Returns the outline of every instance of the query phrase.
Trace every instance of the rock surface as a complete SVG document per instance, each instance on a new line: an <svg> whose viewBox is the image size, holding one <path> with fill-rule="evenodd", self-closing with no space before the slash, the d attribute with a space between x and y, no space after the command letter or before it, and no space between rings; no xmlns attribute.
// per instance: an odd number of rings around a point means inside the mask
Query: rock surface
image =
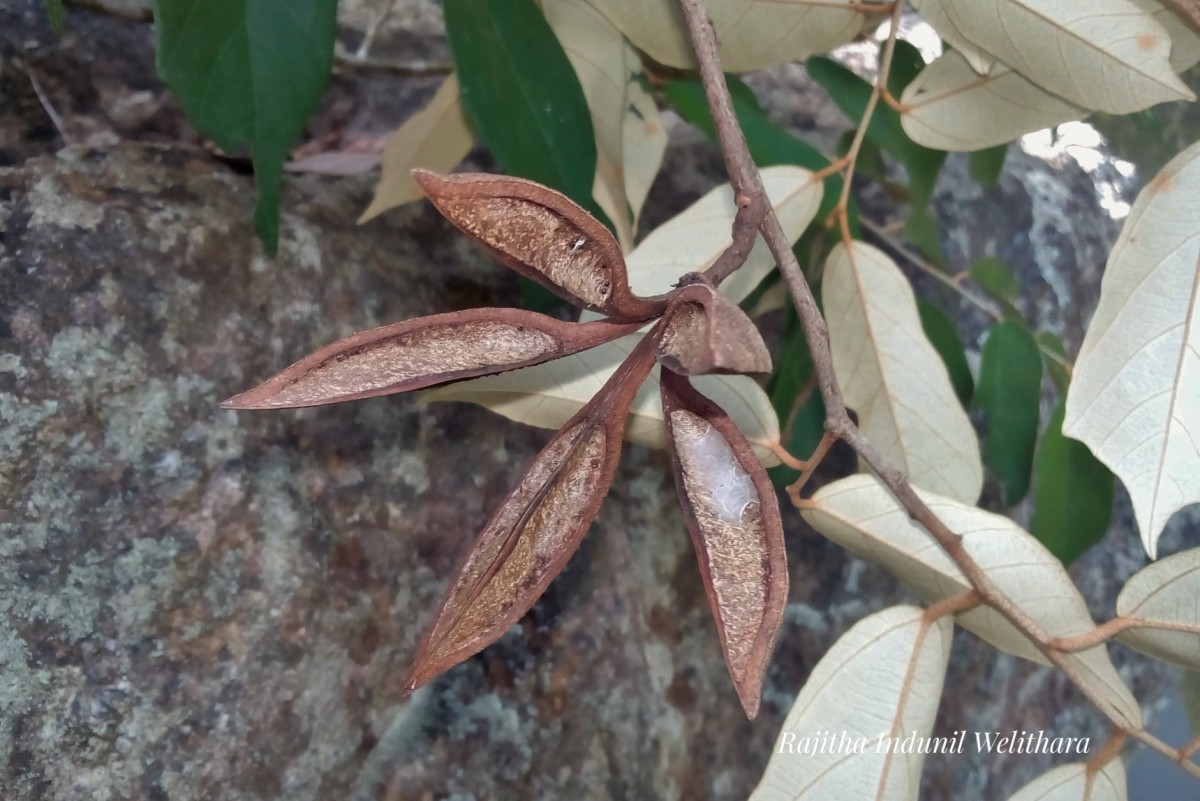
<svg viewBox="0 0 1200 801"><path fill-rule="evenodd" d="M221 411L218 402L340 335L417 315L519 300L515 281L420 203L359 228L353 221L370 196L370 179L290 179L277 260L267 258L252 235L252 179L206 152L152 76L149 29L135 22L72 12L73 48L57 45L40 22L40 4L27 0L0 10L5 61L32 69L66 129L48 123L43 102L15 67L0 75L0 86L19 101L1 106L0 146L0 642L0 794L6 801L146 799L256 801L425 798L744 799L756 783L787 709L814 664L838 635L864 615L907 597L884 572L848 557L787 514L792 599L758 721L745 722L730 685L663 455L629 446L609 500L579 552L529 617L494 646L406 701L397 686L460 554L548 436L464 404L421 406L398 396L310 410L252 414ZM1061 264L1074 307L1096 294L1095 276L1115 229L1087 199L1055 216L1031 190L1052 173L1026 158L996 192L980 194L952 167L937 202L963 257L1029 235L1031 247L1010 250L1024 273L1042 281L1037 252L1067 236L1075 259ZM1101 719L1058 675L1006 658L962 634L956 644L938 731L1035 729L1103 738ZM960 757L928 759L924 799L1003 798L1051 762L1050 757L979 755ZM682 125L674 125L670 167L656 187L646 219L660 220L721 177L716 154ZM374 76L365 87L339 77L313 131L384 109L409 112L437 80ZM1116 586L1139 566L1137 538L1120 528L1076 569L1100 615L1109 613ZM1121 663L1136 692L1151 699L1162 674L1146 660ZM783 69L764 78L805 97L804 75ZM967 234L1015 207L1026 209L1008 227ZM1051 311L1070 344L1078 341L1080 318ZM783 122L806 127L795 100L780 107ZM415 4L411 18L427 26L430 4Z"/></svg>

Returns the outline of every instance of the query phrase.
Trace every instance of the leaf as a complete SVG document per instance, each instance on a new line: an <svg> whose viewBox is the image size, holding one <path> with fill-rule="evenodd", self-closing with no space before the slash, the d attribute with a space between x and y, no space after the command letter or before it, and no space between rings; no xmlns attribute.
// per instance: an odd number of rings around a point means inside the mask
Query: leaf
<svg viewBox="0 0 1200 801"><path fill-rule="evenodd" d="M320 97L331 71L336 25L336 0L154 0L154 10L158 73L178 97L194 126L228 152L248 145L252 150L258 199L255 215L258 232L268 250L274 252L278 244L280 195L284 160Z"/></svg>
<svg viewBox="0 0 1200 801"><path fill-rule="evenodd" d="M1100 770L1093 772L1088 763L1076 763L1058 766L1045 773L1025 786L1009 799L1009 801L1126 801L1126 775L1122 761L1119 756L1104 764Z"/></svg>
<svg viewBox="0 0 1200 801"><path fill-rule="evenodd" d="M574 304L606 316L624 320L647 320L660 314L666 305L660 300L644 300L631 293L620 246L605 227L567 197L531 181L494 175L471 173L442 176L416 169L413 176L437 209L458 228L480 242L502 263Z"/></svg>
<svg viewBox="0 0 1200 801"><path fill-rule="evenodd" d="M1010 304L1020 297L1020 289L1017 279L1007 264L994 257L983 257L970 267L970 278L994 299L1003 303Z"/></svg>
<svg viewBox="0 0 1200 801"><path fill-rule="evenodd" d="M1200 302L1200 146L1197 142L1171 161L1140 193L1110 255L1102 282L1100 301L1083 342L1068 395L1064 434L1084 442L1124 483L1131 496L1143 542L1152 559L1161 530L1174 511L1200 499L1200 374L1200 320L1195 313Z"/></svg>
<svg viewBox="0 0 1200 801"><path fill-rule="evenodd" d="M657 107L643 84L645 77L637 54L617 29L586 0L543 0L542 9L573 67L587 102L595 132L597 159L592 195L614 225L617 236L625 251L632 250L637 219L651 184L658 171L667 142L666 130L659 119Z"/></svg>
<svg viewBox="0 0 1200 801"><path fill-rule="evenodd" d="M692 284L680 289L664 318L665 324L657 346L657 360L670 370L687 375L719 373L769 374L772 369L770 354L755 325L737 304L706 284Z"/></svg>
<svg viewBox="0 0 1200 801"><path fill-rule="evenodd" d="M1041 331L1034 336L1042 353L1043 364L1057 389L1061 395L1065 395L1070 381L1070 377L1062 362L1051 357L1050 353L1065 361L1067 357L1064 345L1060 339L1051 332Z"/></svg>
<svg viewBox="0 0 1200 801"><path fill-rule="evenodd" d="M983 346L980 369L980 379L974 395L973 405L984 412L987 428L983 443L984 462L1000 478L1002 502L1009 507L1018 503L1028 491L1039 422L1042 364L1037 344L1022 321L1006 320L993 325Z"/></svg>
<svg viewBox="0 0 1200 801"><path fill-rule="evenodd" d="M954 3L943 0L916 0L913 5L924 18L944 14L963 38L1048 91L1084 108L1118 114L1134 112L1161 102L1196 99L1179 79L1169 64L1171 41L1163 26L1127 0L1089 0L1087 4L1065 3L1060 0L990 0L986 2Z"/></svg>
<svg viewBox="0 0 1200 801"><path fill-rule="evenodd" d="M443 0L447 37L457 69L462 103L473 126L505 172L526 178L560 191L596 215L599 211L591 197L597 161L595 138L587 102L572 66L534 0Z"/></svg>
<svg viewBox="0 0 1200 801"><path fill-rule="evenodd" d="M558 428L588 402L642 337L637 333L589 350L542 364L502 374L437 388L423 394L423 402L462 401L477 403L514 421L542 428ZM700 376L694 382L697 389L727 412L752 444L759 459L767 467L779 461L764 444L780 439L779 423L767 395L756 382L744 376ZM658 370L656 366L635 399L625 436L630 442L661 449L667 444L659 396Z"/></svg>
<svg viewBox="0 0 1200 801"><path fill-rule="evenodd" d="M944 267L945 261L944 254L941 243L941 231L936 218L927 211L925 206L918 205L911 208L904 226L905 232L909 240L929 262L939 267Z"/></svg>
<svg viewBox="0 0 1200 801"><path fill-rule="evenodd" d="M806 521L824 535L862 557L885 566L923 600L934 602L966 592L971 586L956 565L924 529L911 520L887 489L872 476L856 475L821 488L801 513ZM962 546L994 584L1051 637L1070 637L1096 628L1085 602L1061 564L1045 547L1007 518L918 489L918 494L950 529L962 537ZM1118 676L1103 645L1064 656L1081 676L1084 694L1126 729L1141 727L1140 706ZM956 622L1001 650L1044 664L1047 660L1034 644L992 607L979 606L958 616Z"/></svg>
<svg viewBox="0 0 1200 801"><path fill-rule="evenodd" d="M724 184L709 192L686 209L653 231L627 258L629 281L634 292L644 297L668 292L685 273L702 271L714 261L732 241L731 228L736 208L731 186ZM794 242L813 219L821 202L824 187L807 170L789 166L779 166L761 170L765 190L786 235ZM721 292L736 303L745 298L776 266L765 241L760 237L742 267L720 285Z"/></svg>
<svg viewBox="0 0 1200 801"><path fill-rule="evenodd" d="M53 32L60 37L64 29L64 15L63 0L43 0L47 18Z"/></svg>
<svg viewBox="0 0 1200 801"><path fill-rule="evenodd" d="M536 364L584 350L631 332L637 324L619 324L606 321L580 325L521 310L482 308L423 317L358 333L321 348L257 387L223 402L222 408L251 409L292 408L336 403L402 392Z"/></svg>
<svg viewBox="0 0 1200 801"><path fill-rule="evenodd" d="M744 436L725 412L691 387L688 380L669 371L662 372L661 396L676 487L714 617L728 669L746 714L752 720L758 711L765 674L779 631L788 594L787 562L782 525L775 491Z"/></svg>
<svg viewBox="0 0 1200 801"><path fill-rule="evenodd" d="M921 9L920 13L921 19L933 28L945 44L953 48L970 66L972 70L979 74L987 74L992 68L995 62L994 56L985 52L967 39L958 29L954 21L947 11L945 2L932 2L924 4L914 3L914 7L920 5Z"/></svg>
<svg viewBox="0 0 1200 801"><path fill-rule="evenodd" d="M765 771L750 801L824 801L831 799L917 800L925 749L911 747L931 735L942 690L953 631L949 618L928 622L921 608L896 606L861 619L830 648L810 674L785 721Z"/></svg>
<svg viewBox="0 0 1200 801"><path fill-rule="evenodd" d="M552 438L488 522L453 577L434 622L420 646L414 665L403 686L409 693L451 667L477 653L499 638L531 608L577 549L607 493L615 473L621 449L622 431L632 396L654 362L649 340L639 346L593 399Z"/></svg>
<svg viewBox="0 0 1200 801"><path fill-rule="evenodd" d="M991 187L996 185L1002 172L1008 149L1007 143L980 150L972 151L969 155L969 174L971 178L983 187Z"/></svg>
<svg viewBox="0 0 1200 801"><path fill-rule="evenodd" d="M969 408L975 388L973 376L965 355L964 347L952 320L936 306L919 298L917 303L922 329L945 365L956 395L964 408Z"/></svg>
<svg viewBox="0 0 1200 801"><path fill-rule="evenodd" d="M880 104L876 108L867 129L866 138L882 150L895 158L905 166L916 206L924 206L932 195L934 185L945 158L945 152L924 147L912 141L900 123L899 115L888 106ZM806 60L807 73L826 90L842 112L856 125L861 119L874 89L873 85L839 63L827 57L816 57Z"/></svg>
<svg viewBox="0 0 1200 801"><path fill-rule="evenodd" d="M850 0L790 0L786 4L768 0L711 0L704 5L720 44L720 62L730 72L748 72L830 50L853 39L861 30L865 17L852 7ZM682 16L674 0L594 0L594 5L639 49L666 66L687 69L695 68L695 61Z"/></svg>
<svg viewBox="0 0 1200 801"><path fill-rule="evenodd" d="M1090 111L1048 92L1003 64L995 64L987 75L977 74L959 52L950 51L929 64L907 88L900 99L904 109L900 116L903 129L912 140L928 147L951 151L975 151L1005 144L1027 133L1085 117Z"/></svg>
<svg viewBox="0 0 1200 801"><path fill-rule="evenodd" d="M474 143L474 137L461 106L456 74L450 73L425 107L410 118L388 138L384 151L382 171L372 202L357 221L361 224L377 216L385 210L420 199L424 194L411 174L412 168L422 168L437 172L450 171L465 158Z"/></svg>
<svg viewBox="0 0 1200 801"><path fill-rule="evenodd" d="M1132 2L1159 22L1167 32L1171 40L1170 65L1177 72L1184 72L1200 61L1200 35L1195 32L1174 13L1157 0L1132 0Z"/></svg>
<svg viewBox="0 0 1200 801"><path fill-rule="evenodd" d="M1126 645L1149 655L1175 663L1192 670L1200 669L1200 548L1190 548L1151 564L1128 579L1117 600L1117 614L1121 617L1134 617L1150 621L1187 627L1187 631L1174 631L1160 628L1140 627L1128 629L1119 633L1116 638Z"/></svg>
<svg viewBox="0 0 1200 801"><path fill-rule="evenodd" d="M972 503L978 498L982 483L982 471L975 432L953 389L945 366L924 334L911 285L893 262L882 251L858 241L849 248L839 242L827 260L822 288L834 368L848 406L856 412L864 435L894 464L918 486Z"/></svg>
<svg viewBox="0 0 1200 801"><path fill-rule="evenodd" d="M1113 501L1113 475L1083 444L1063 436L1061 429L1065 407L1061 401L1052 414L1037 450L1034 466L1034 510L1029 531L1066 565L1104 537L1110 521Z"/></svg>
<svg viewBox="0 0 1200 801"><path fill-rule="evenodd" d="M731 91L736 116L746 138L748 147L756 164L761 169L778 165L797 165L817 172L830 166L830 162L819 150L774 125L766 116L749 87L734 76L726 74L726 79ZM699 129L714 143L718 140L702 85L695 81L671 81L666 84L665 91L672 104L684 119ZM842 177L835 170L826 177L822 200L815 218L822 222L835 206L842 189ZM848 213L851 232L855 237L860 234L855 201L851 198Z"/></svg>

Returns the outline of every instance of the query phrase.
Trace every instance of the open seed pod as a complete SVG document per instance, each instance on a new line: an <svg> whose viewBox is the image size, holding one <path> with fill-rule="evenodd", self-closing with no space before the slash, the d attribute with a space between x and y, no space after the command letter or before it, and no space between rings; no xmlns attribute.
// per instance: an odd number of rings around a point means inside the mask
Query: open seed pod
<svg viewBox="0 0 1200 801"><path fill-rule="evenodd" d="M564 425L536 457L533 464L489 520L451 580L448 591L402 688L408 693L480 651L500 637L530 609L575 552L598 511L614 477L622 445L625 422L637 390L654 364L653 349L647 336L633 350L597 395Z"/></svg>
<svg viewBox="0 0 1200 801"><path fill-rule="evenodd" d="M321 405L408 391L537 364L591 348L634 331L638 324L601 321L585 324L568 323L533 312L501 308L482 308L428 316L356 333L312 353L265 382L222 403L223 408L248 409L288 408Z"/></svg>
<svg viewBox="0 0 1200 801"><path fill-rule="evenodd" d="M772 368L770 355L755 325L737 305L706 284L696 283L677 289L666 317L667 321L659 346L658 358L663 365L679 374L698 375L713 373L770 373Z"/></svg>
<svg viewBox="0 0 1200 801"><path fill-rule="evenodd" d="M468 173L443 176L417 168L412 174L433 204L454 225L486 246L499 261L576 305L622 321L644 321L660 315L665 306L665 301L639 298L629 288L624 260L619 244L605 226L564 195L531 181L497 175Z"/></svg>
<svg viewBox="0 0 1200 801"><path fill-rule="evenodd" d="M665 370L661 373L661 396L668 433L668 443L679 498L713 613L727 666L745 712L751 720L757 715L764 676L781 624L788 593L787 565L780 514L774 488L745 438L724 411L694 389L687 378Z"/></svg>

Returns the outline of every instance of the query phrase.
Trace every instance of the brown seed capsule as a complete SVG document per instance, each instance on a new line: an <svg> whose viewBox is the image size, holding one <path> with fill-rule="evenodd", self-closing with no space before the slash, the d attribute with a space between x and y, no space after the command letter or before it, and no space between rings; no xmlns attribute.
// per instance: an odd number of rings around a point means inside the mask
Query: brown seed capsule
<svg viewBox="0 0 1200 801"><path fill-rule="evenodd" d="M638 298L629 289L621 248L607 228L564 195L527 180L487 174L458 174L444 176L422 170L413 170L413 175L435 207L454 225L486 246L501 262L575 304L623 321L646 321L662 313L664 301Z"/></svg>
<svg viewBox="0 0 1200 801"><path fill-rule="evenodd" d="M729 672L746 714L752 719L757 715L763 679L780 628L788 592L787 566L780 515L774 488L743 435L721 409L692 388L687 378L664 370L661 377L662 400L676 485L718 631Z"/></svg>
<svg viewBox="0 0 1200 801"><path fill-rule="evenodd" d="M260 385L221 403L224 408L247 409L287 408L319 405L397 393L533 365L590 348L635 331L638 324L603 321L580 325L521 310L484 308L423 317L354 334L316 351Z"/></svg>
<svg viewBox="0 0 1200 801"><path fill-rule="evenodd" d="M666 317L667 321L659 346L658 358L663 365L676 372L687 375L700 375L712 373L770 373L772 365L769 353L755 325L735 303L705 284L692 284L675 291Z"/></svg>
<svg viewBox="0 0 1200 801"><path fill-rule="evenodd" d="M535 603L576 550L607 493L616 470L626 417L635 394L653 364L653 350L647 337L632 352L596 396L559 430L488 522L452 579L446 596L422 644L404 688L407 693L487 647L519 620Z"/></svg>

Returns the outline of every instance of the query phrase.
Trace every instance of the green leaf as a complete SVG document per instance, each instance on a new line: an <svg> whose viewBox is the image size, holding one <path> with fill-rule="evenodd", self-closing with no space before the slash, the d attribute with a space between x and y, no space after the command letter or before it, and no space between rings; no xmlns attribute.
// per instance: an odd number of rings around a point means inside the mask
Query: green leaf
<svg viewBox="0 0 1200 801"><path fill-rule="evenodd" d="M52 30L57 35L61 35L64 28L64 10L62 0L44 0L45 11Z"/></svg>
<svg viewBox="0 0 1200 801"><path fill-rule="evenodd" d="M983 348L979 382L974 398L974 406L986 413L987 431L983 444L984 463L1000 478L1003 503L1013 505L1020 501L1028 491L1039 421L1042 363L1036 342L1022 321L1006 320L993 325Z"/></svg>
<svg viewBox="0 0 1200 801"><path fill-rule="evenodd" d="M1006 318L1023 321L1023 317L1014 304L1020 295L1019 283L1010 268L1003 262L993 257L986 257L973 264L969 271L971 277L1002 309Z"/></svg>
<svg viewBox="0 0 1200 801"><path fill-rule="evenodd" d="M806 458L812 454L824 434L825 410L819 389L814 385L814 363L794 310L789 310L789 321L787 337L783 352L776 361L776 368L766 388L777 415L782 424L782 443L785 449L798 458ZM768 471L777 486L786 486L800 476L797 471L781 465ZM802 393L808 394L801 400Z"/></svg>
<svg viewBox="0 0 1200 801"><path fill-rule="evenodd" d="M1061 339L1052 333L1045 331L1036 333L1035 338L1041 349L1043 362L1056 388L1061 395L1065 395L1069 384L1070 377L1063 364L1048 355L1046 351L1055 354L1063 360L1067 360L1066 351Z"/></svg>
<svg viewBox="0 0 1200 801"><path fill-rule="evenodd" d="M920 72L926 65L924 58L918 48L909 42L899 38L895 43L895 48L887 82L888 90L893 97L898 99L908 85ZM882 57L883 46L881 43L880 52Z"/></svg>
<svg viewBox="0 0 1200 801"><path fill-rule="evenodd" d="M749 88L735 76L727 74L726 79L730 89L736 115L746 137L748 147L755 162L760 168L783 164L794 164L816 172L827 167L831 162L819 150L774 125L766 116ZM668 81L664 88L666 96L681 117L694 126L716 143L717 137L702 85L694 80ZM826 176L823 198L814 224L820 225L835 205L842 191L843 181L840 173ZM858 221L856 205L851 199L848 212L850 230L853 236L861 237L861 230Z"/></svg>
<svg viewBox="0 0 1200 801"><path fill-rule="evenodd" d="M918 299L918 310L924 332L946 366L956 395L965 408L969 408L975 388L971 371L965 355L964 347L953 322L936 306L922 299Z"/></svg>
<svg viewBox="0 0 1200 801"><path fill-rule="evenodd" d="M1104 536L1110 522L1113 498L1113 475L1082 442L1063 436L1062 431L1065 403L1060 401L1052 415L1037 451L1034 481L1034 509L1030 532L1064 563L1069 563Z"/></svg>
<svg viewBox="0 0 1200 801"><path fill-rule="evenodd" d="M534 0L445 0L443 5L447 34L460 83L462 103L475 129L505 172L536 181L566 194L600 219L607 221L591 197L596 165L596 145L589 111L580 83L563 49Z"/></svg>
<svg viewBox="0 0 1200 801"><path fill-rule="evenodd" d="M987 187L993 186L997 183L1002 172L1007 152L1008 145L1006 144L969 152L969 173L971 178L982 186Z"/></svg>
<svg viewBox="0 0 1200 801"><path fill-rule="evenodd" d="M252 149L258 199L255 217L260 238L272 253L277 247L279 228L279 205L284 161L325 87L332 66L337 0L154 0L158 73L178 97L195 126L227 152L248 146Z"/></svg>
<svg viewBox="0 0 1200 801"><path fill-rule="evenodd" d="M935 217L928 212L923 206L913 206L905 223L905 231L909 240L929 262L939 267L944 267L945 259L941 244L941 232Z"/></svg>
<svg viewBox="0 0 1200 801"><path fill-rule="evenodd" d="M939 172L946 156L945 152L926 148L913 142L902 129L899 114L881 102L876 106L866 133L866 139L905 165L916 205L923 206L929 201ZM861 120L874 89L873 85L839 63L827 57L812 57L805 62L809 75L827 91L840 110L855 124Z"/></svg>

